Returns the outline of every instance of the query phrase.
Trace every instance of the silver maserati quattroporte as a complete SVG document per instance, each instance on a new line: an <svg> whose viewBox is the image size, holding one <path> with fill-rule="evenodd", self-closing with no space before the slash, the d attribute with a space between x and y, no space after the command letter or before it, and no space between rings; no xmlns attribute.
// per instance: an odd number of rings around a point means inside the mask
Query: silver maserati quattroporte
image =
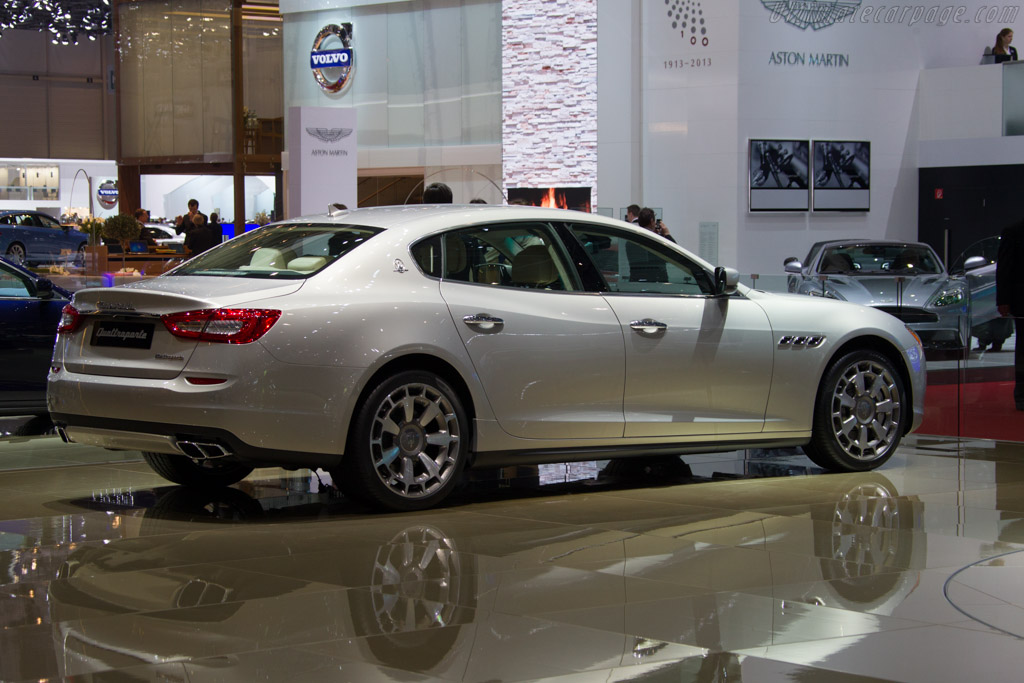
<svg viewBox="0 0 1024 683"><path fill-rule="evenodd" d="M229 486L260 466L325 468L346 493L380 507L405 510L434 506L449 494L464 468L799 445L820 467L864 471L884 463L922 417L925 386L921 342L901 321L881 311L832 299L760 292L739 285L736 270L713 267L662 237L619 221L560 209L472 205L383 207L286 220L243 234L156 278L121 287L79 290L64 310L48 382L48 408L63 438L113 449L140 449L153 469L176 484Z"/></svg>

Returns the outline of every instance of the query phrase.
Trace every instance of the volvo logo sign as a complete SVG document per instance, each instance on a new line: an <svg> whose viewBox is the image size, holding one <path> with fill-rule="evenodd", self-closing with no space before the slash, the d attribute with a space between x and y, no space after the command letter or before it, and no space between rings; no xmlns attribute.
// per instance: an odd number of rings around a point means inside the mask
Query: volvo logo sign
<svg viewBox="0 0 1024 683"><path fill-rule="evenodd" d="M861 4L862 0L762 0L762 4L771 11L773 22L783 19L787 22L801 29L812 28L816 30L830 26L854 13Z"/></svg>
<svg viewBox="0 0 1024 683"><path fill-rule="evenodd" d="M310 56L310 66L316 80L324 91L332 93L340 92L348 83L354 70L354 51L351 46L352 26L349 22L340 25L334 24L323 27L315 38Z"/></svg>
<svg viewBox="0 0 1024 683"><path fill-rule="evenodd" d="M107 210L113 209L117 205L119 194L117 181L113 180L106 180L101 183L97 189L96 197L101 207Z"/></svg>

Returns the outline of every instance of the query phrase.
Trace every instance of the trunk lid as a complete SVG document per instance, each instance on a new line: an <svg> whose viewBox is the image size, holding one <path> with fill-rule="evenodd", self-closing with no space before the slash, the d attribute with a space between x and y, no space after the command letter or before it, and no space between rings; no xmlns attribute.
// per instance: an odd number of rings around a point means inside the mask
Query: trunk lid
<svg viewBox="0 0 1024 683"><path fill-rule="evenodd" d="M245 278L177 277L165 276L123 287L82 289L74 295L73 305L83 317L81 326L72 334L61 334L58 342L63 351L63 363L68 371L85 374L152 379L172 379L185 368L198 343L207 343L172 335L161 321L161 316L168 313L244 306L249 302L283 296L297 291L305 281L275 281Z"/></svg>

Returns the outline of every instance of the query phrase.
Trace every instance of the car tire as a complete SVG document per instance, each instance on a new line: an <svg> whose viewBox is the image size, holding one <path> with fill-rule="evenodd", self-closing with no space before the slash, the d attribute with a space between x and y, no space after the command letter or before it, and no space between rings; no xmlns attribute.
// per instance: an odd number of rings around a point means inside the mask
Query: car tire
<svg viewBox="0 0 1024 683"><path fill-rule="evenodd" d="M143 452L143 457L147 463L157 474L174 483L192 487L222 487L231 485L243 479L252 472L253 467L236 461L228 461L217 459L208 460L198 463L183 455Z"/></svg>
<svg viewBox="0 0 1024 683"><path fill-rule="evenodd" d="M20 243L14 242L7 247L5 255L7 259L19 265L24 265L27 257L27 253L24 246Z"/></svg>
<svg viewBox="0 0 1024 683"><path fill-rule="evenodd" d="M826 371L819 387L815 404L811 441L802 449L815 464L826 469L845 471L866 471L878 467L891 457L902 437L911 410L902 378L888 358L874 351L858 350L846 354L833 362Z"/></svg>
<svg viewBox="0 0 1024 683"><path fill-rule="evenodd" d="M398 511L420 510L436 505L449 495L458 482L468 456L468 419L458 394L439 376L429 372L405 371L386 379L370 393L357 412L339 472L331 475L344 494L375 507Z"/></svg>

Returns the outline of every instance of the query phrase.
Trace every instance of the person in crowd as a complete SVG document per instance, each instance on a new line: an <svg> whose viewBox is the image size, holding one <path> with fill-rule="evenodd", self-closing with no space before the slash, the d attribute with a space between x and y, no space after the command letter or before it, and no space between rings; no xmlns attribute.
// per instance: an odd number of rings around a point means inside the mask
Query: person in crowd
<svg viewBox="0 0 1024 683"><path fill-rule="evenodd" d="M209 217L209 225L215 228L220 225L220 218L218 212L212 212Z"/></svg>
<svg viewBox="0 0 1024 683"><path fill-rule="evenodd" d="M625 218L626 222L635 224L638 222L638 218L641 208L636 204L630 204L626 210L626 214Z"/></svg>
<svg viewBox="0 0 1024 683"><path fill-rule="evenodd" d="M187 214L177 216L175 222L177 234L186 234L193 229L195 223L193 219L197 215L203 216L203 224L208 223L208 217L199 211L199 203L195 198L188 200L188 210Z"/></svg>
<svg viewBox="0 0 1024 683"><path fill-rule="evenodd" d="M142 208L137 208L134 213L134 217L139 224L144 227L150 220L150 216L148 211ZM145 240L149 247L153 247L157 245L155 237L144 229L140 235L140 239Z"/></svg>
<svg viewBox="0 0 1024 683"><path fill-rule="evenodd" d="M1024 220L1007 227L1002 234L997 259L996 282L996 301L999 314L1004 317L1013 317L1015 326L1016 339L1014 356L1015 368L1015 384L1013 392L1016 409L1024 412L1024 333Z"/></svg>
<svg viewBox="0 0 1024 683"><path fill-rule="evenodd" d="M431 184L425 188L423 195L423 204L451 204L453 201L453 194L451 188L444 183L437 182Z"/></svg>
<svg viewBox="0 0 1024 683"><path fill-rule="evenodd" d="M215 246L221 242L219 225L214 226L207 223L205 215L197 213L192 219L193 226L192 229L186 232L185 242L185 246L188 250L191 258Z"/></svg>
<svg viewBox="0 0 1024 683"><path fill-rule="evenodd" d="M1000 63L1008 61L1017 61L1018 55L1016 48L1011 45L1013 37L1013 30L1009 28L1003 28L997 35L996 42L992 49L992 53L995 63Z"/></svg>
<svg viewBox="0 0 1024 683"><path fill-rule="evenodd" d="M673 242L675 242L664 223L659 219L657 219L653 210L646 207L638 211L637 222L639 226L649 230Z"/></svg>

